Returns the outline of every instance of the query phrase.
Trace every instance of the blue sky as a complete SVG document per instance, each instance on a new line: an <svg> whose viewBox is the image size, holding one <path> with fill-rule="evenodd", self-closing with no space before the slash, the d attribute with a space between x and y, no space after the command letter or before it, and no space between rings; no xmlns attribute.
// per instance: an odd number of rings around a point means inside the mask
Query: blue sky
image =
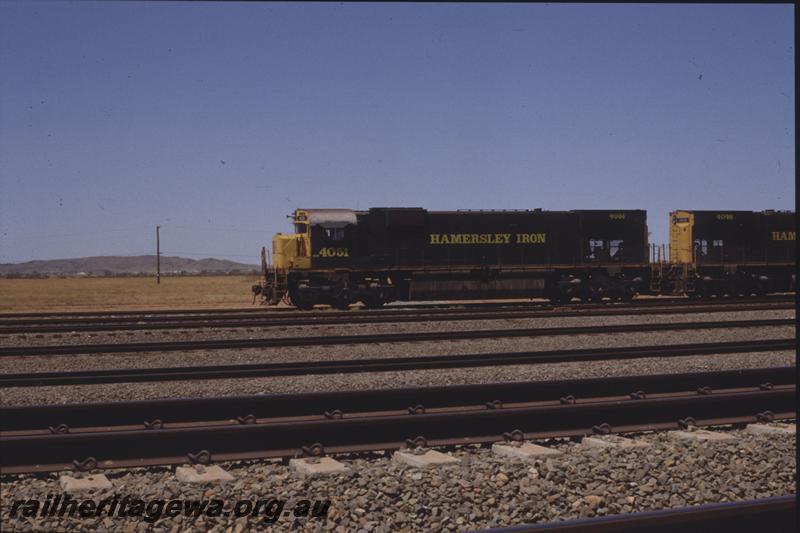
<svg viewBox="0 0 800 533"><path fill-rule="evenodd" d="M0 1L0 262L96 255L135 255L154 252L154 226L162 225L162 253L198 258L211 256L255 263L274 232L290 230L285 216L297 207L419 206L431 209L552 209L623 208L648 210L652 242L665 242L670 209L794 209L795 142L793 5L354 4L17 2Z"/></svg>

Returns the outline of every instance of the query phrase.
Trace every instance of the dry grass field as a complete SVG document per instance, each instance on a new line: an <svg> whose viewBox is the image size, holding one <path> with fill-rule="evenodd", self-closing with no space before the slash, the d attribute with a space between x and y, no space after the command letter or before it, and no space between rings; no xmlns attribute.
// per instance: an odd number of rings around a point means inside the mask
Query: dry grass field
<svg viewBox="0 0 800 533"><path fill-rule="evenodd" d="M202 308L247 307L252 305L251 285L258 281L258 276L210 276L206 277L162 277L158 286L153 278L130 278L0 279L0 312L76 311L85 310L184 308Z"/></svg>

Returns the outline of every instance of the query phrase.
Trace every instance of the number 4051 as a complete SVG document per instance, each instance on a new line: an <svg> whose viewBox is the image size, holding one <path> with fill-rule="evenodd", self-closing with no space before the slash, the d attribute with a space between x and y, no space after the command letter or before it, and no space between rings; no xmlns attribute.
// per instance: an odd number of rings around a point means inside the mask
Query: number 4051
<svg viewBox="0 0 800 533"><path fill-rule="evenodd" d="M349 250L346 248L337 248L330 247L326 248L321 248L319 254L320 257L349 257Z"/></svg>

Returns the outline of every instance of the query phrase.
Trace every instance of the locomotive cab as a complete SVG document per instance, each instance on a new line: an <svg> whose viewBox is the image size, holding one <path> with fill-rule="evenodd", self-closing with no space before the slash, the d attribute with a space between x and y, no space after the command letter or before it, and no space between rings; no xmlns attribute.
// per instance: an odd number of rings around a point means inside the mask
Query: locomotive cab
<svg viewBox="0 0 800 533"><path fill-rule="evenodd" d="M273 237L273 246L274 268L281 270L307 270L313 267L325 268L347 266L349 260L353 255L354 229L356 222L355 211L344 209L297 209L291 216L295 227L295 234L284 235L279 233Z"/></svg>
<svg viewBox="0 0 800 533"><path fill-rule="evenodd" d="M307 216L310 240L311 260L315 268L329 269L334 268L348 268L357 255L354 249L355 236L357 224L357 217L355 211L347 209L315 209L307 211Z"/></svg>
<svg viewBox="0 0 800 533"><path fill-rule="evenodd" d="M272 265L268 264L266 253L262 252L264 282L260 285L253 286L253 293L262 295L267 303L275 305L286 297L298 308L310 308L316 303L328 303L345 308L352 300L345 274L339 273L347 268L354 255L355 229L357 220L355 211L344 209L297 209L288 218L293 219L295 232L287 235L277 233L272 240Z"/></svg>

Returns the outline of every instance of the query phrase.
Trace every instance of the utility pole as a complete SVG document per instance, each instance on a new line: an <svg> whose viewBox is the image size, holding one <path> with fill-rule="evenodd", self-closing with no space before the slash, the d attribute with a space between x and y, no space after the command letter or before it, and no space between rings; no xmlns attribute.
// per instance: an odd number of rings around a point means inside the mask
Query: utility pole
<svg viewBox="0 0 800 533"><path fill-rule="evenodd" d="M158 224L156 227L157 249L157 274L156 276L157 284L160 284L160 227Z"/></svg>

